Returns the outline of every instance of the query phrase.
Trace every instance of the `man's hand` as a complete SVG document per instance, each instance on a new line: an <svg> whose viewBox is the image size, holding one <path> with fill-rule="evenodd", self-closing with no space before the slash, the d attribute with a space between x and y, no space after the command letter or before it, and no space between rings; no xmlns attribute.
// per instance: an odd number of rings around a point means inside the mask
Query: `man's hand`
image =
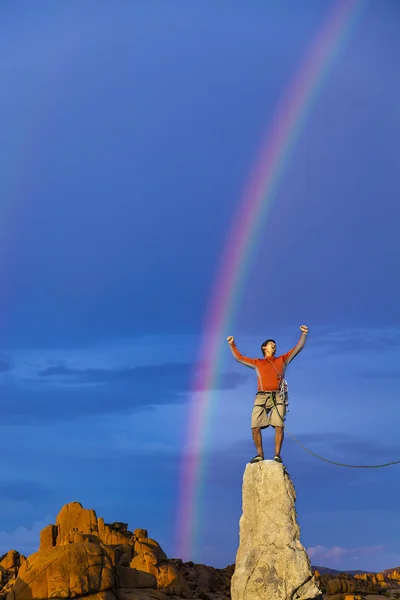
<svg viewBox="0 0 400 600"><path fill-rule="evenodd" d="M304 325L300 326L300 329L303 334L307 334L308 332L308 327Z"/></svg>
<svg viewBox="0 0 400 600"><path fill-rule="evenodd" d="M229 345L232 345L234 342L234 337L232 336L228 336L227 341Z"/></svg>

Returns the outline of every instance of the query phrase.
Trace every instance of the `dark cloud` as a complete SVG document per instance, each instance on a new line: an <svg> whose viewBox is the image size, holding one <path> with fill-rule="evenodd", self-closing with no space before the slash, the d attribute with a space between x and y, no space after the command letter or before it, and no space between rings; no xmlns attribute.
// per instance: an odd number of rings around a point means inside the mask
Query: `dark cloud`
<svg viewBox="0 0 400 600"><path fill-rule="evenodd" d="M0 501L10 500L14 502L28 502L34 505L42 504L44 498L48 499L54 496L55 490L48 483L33 481L7 481L3 479L0 482Z"/></svg>
<svg viewBox="0 0 400 600"><path fill-rule="evenodd" d="M327 328L325 334L318 329L309 336L308 347L314 347L328 355L338 355L357 352L372 352L376 354L376 352L400 348L400 331L393 330L389 332L387 329L381 329L377 328L373 330L359 329L346 329L344 330Z"/></svg>
<svg viewBox="0 0 400 600"><path fill-rule="evenodd" d="M193 364L185 363L166 363L158 365L116 369L80 369L70 368L62 364L46 368L38 373L39 378L12 382L3 382L0 386L0 392L3 400L2 417L3 421L12 422L16 420L26 422L67 420L74 421L87 415L98 416L114 413L131 413L154 410L158 406L184 404L190 400L193 388ZM213 389L224 390L235 389L247 381L247 376L231 372L224 372L215 380Z"/></svg>
<svg viewBox="0 0 400 600"><path fill-rule="evenodd" d="M192 386L192 381L195 365L188 363L166 363L136 367L115 369L102 369L98 368L80 369L69 368L62 364L46 368L37 374L42 378L59 378L60 381L76 385L89 383L106 384L140 383L152 381L155 386L163 388L167 387L169 391L189 391ZM234 389L246 382L249 377L233 372L225 372L213 382L213 389L225 390ZM204 366L197 371L197 376L201 379L202 372L206 372Z"/></svg>
<svg viewBox="0 0 400 600"><path fill-rule="evenodd" d="M158 406L169 404L182 404L188 401L188 395L181 393L174 393L167 389L156 391L150 381L147 386L89 386L85 387L61 386L38 386L0 385L0 391L3 401L1 416L3 423L36 423L62 421L74 422L85 416L99 417L105 414L132 413L152 410Z"/></svg>

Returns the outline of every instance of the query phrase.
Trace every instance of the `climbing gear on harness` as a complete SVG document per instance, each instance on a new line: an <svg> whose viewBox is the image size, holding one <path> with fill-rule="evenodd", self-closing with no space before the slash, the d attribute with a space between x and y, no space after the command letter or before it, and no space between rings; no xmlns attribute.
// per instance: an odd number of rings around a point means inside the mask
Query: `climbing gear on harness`
<svg viewBox="0 0 400 600"><path fill-rule="evenodd" d="M288 407L289 403L288 390L288 384L286 380L282 377L280 384L280 394L283 400L283 404L284 404L286 408L286 412L290 412Z"/></svg>
<svg viewBox="0 0 400 600"><path fill-rule="evenodd" d="M258 455L254 457L250 462L251 464L261 461L265 460L264 459L262 456Z"/></svg>
<svg viewBox="0 0 400 600"><path fill-rule="evenodd" d="M285 427L284 422L280 416L273 396L273 401L275 409L279 417L282 422L282 426L295 442L299 444L305 451L319 459L328 463L338 466L352 468L380 468L393 465L400 464L400 460L380 464L376 465L353 465L342 463L336 462L325 458L313 452L302 444L299 440L297 440L293 434Z"/></svg>
<svg viewBox="0 0 400 600"><path fill-rule="evenodd" d="M282 373L280 373L273 363L267 358L265 359L271 364L275 371L276 371L279 382L279 392L284 405L286 409L286 412L289 412L289 407L288 409L289 404L288 389L288 384Z"/></svg>

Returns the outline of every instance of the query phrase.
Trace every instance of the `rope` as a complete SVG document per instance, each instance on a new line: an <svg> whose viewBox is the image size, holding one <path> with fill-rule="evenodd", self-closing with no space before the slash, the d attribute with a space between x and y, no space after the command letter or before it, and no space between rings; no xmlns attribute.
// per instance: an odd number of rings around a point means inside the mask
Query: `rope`
<svg viewBox="0 0 400 600"><path fill-rule="evenodd" d="M299 444L305 451L317 458L328 463L338 466L350 468L380 468L389 466L397 464L400 464L400 460L390 462L376 465L352 465L344 463L340 463L335 461L330 460L315 453L301 443L284 425L284 421L279 413L275 399L274 394L272 394L272 400L277 413L282 423L282 426L292 438L295 442Z"/></svg>

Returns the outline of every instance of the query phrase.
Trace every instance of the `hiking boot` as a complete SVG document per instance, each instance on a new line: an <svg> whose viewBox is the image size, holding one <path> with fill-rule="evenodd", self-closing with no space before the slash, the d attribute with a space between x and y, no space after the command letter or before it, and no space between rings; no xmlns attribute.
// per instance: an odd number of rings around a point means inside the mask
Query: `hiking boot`
<svg viewBox="0 0 400 600"><path fill-rule="evenodd" d="M254 463L264 460L264 457L263 457L259 455L255 456L250 462L251 464Z"/></svg>
<svg viewBox="0 0 400 600"><path fill-rule="evenodd" d="M274 461L280 463L282 463L282 458L280 456L276 455L274 457Z"/></svg>

